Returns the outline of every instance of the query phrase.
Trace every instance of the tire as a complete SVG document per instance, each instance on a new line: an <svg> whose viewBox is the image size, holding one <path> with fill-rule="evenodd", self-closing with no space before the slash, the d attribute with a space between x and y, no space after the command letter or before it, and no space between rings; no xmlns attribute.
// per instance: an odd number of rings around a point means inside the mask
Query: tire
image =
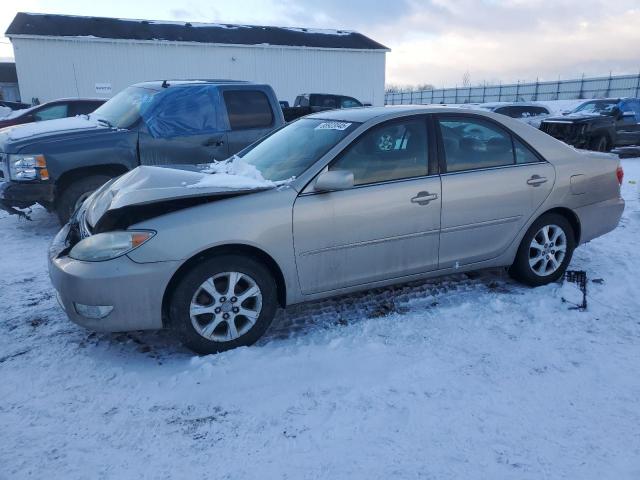
<svg viewBox="0 0 640 480"><path fill-rule="evenodd" d="M276 283L269 270L261 263L250 257L233 254L226 254L212 257L196 265L183 276L170 296L169 313L170 328L174 330L184 345L198 354L213 354L239 347L252 345L263 335L270 325L276 313L278 305ZM237 277L236 289L229 294L228 286L231 279ZM255 292L254 288L259 292L242 299L247 292Z"/></svg>
<svg viewBox="0 0 640 480"><path fill-rule="evenodd" d="M542 216L531 225L524 236L520 245L514 262L509 269L509 274L516 280L522 283L533 287L545 285L558 280L563 276L571 260L575 245L575 233L569 221L562 215L551 213ZM547 235L550 241L545 242L544 229L547 229ZM554 235L559 231L563 232L553 241Z"/></svg>
<svg viewBox="0 0 640 480"><path fill-rule="evenodd" d="M101 186L113 177L106 175L94 175L76 180L67 186L58 197L56 205L56 212L59 220L62 225L66 224L81 202Z"/></svg>
<svg viewBox="0 0 640 480"><path fill-rule="evenodd" d="M609 142L607 136L603 135L599 135L590 140L590 150L594 151L603 152L609 152Z"/></svg>

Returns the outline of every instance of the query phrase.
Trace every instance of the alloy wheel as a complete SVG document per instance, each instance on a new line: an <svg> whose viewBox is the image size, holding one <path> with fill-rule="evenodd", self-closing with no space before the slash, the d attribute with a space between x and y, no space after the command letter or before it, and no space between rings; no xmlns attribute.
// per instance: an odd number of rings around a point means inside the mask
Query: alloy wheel
<svg viewBox="0 0 640 480"><path fill-rule="evenodd" d="M254 279L246 274L238 272L223 272L208 279L199 286L192 298L190 306L190 316L193 327L200 335L209 340L220 342L226 342L234 340L245 334L253 327L259 316L262 308L262 292Z"/></svg>
<svg viewBox="0 0 640 480"><path fill-rule="evenodd" d="M567 238L563 229L556 225L545 225L533 236L529 249L529 265L532 271L537 275L543 277L551 275L559 269L565 257L567 249Z"/></svg>

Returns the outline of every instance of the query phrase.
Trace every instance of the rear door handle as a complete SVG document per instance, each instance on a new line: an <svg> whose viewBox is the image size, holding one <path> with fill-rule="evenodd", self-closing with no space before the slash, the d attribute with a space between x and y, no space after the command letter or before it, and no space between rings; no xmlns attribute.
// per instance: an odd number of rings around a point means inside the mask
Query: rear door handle
<svg viewBox="0 0 640 480"><path fill-rule="evenodd" d="M527 180L527 184L536 187L542 184L547 182L547 179L538 175L533 175L532 177Z"/></svg>
<svg viewBox="0 0 640 480"><path fill-rule="evenodd" d="M425 191L420 191L415 197L411 198L411 202L413 203L417 203L419 205L426 205L432 201L437 199L439 195L435 194L430 194L429 192Z"/></svg>

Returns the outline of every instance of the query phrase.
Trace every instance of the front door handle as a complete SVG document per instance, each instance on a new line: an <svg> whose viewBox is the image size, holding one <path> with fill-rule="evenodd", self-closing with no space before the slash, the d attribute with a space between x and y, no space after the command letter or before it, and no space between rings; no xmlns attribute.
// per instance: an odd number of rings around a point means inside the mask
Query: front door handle
<svg viewBox="0 0 640 480"><path fill-rule="evenodd" d="M207 146L212 146L219 147L224 145L224 140L217 138L210 138L202 145Z"/></svg>
<svg viewBox="0 0 640 480"><path fill-rule="evenodd" d="M547 182L547 179L538 175L534 175L526 181L528 185L536 187L542 184Z"/></svg>
<svg viewBox="0 0 640 480"><path fill-rule="evenodd" d="M437 199L439 195L435 194L430 194L429 192L425 191L420 191L415 197L411 198L411 202L413 203L417 203L419 205L426 205L430 203L432 201Z"/></svg>

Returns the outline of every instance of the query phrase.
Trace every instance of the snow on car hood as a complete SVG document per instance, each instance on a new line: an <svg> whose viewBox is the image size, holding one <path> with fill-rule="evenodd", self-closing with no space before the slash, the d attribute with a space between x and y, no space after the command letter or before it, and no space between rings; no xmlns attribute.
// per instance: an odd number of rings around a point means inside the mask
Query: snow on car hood
<svg viewBox="0 0 640 480"><path fill-rule="evenodd" d="M281 186L291 181L275 182L265 180L256 168L244 162L238 157L233 157L227 161L198 166L181 166L173 168L152 166L140 166L104 186L94 193L86 203L86 220L93 227L107 211L130 206L152 204L168 201L198 197L237 195Z"/></svg>
<svg viewBox="0 0 640 480"><path fill-rule="evenodd" d="M3 129L3 133L11 140L18 140L34 136L67 131L80 130L90 130L102 128L103 129L110 128L105 124L99 123L97 119L82 114L81 116L71 117L45 121L35 122L8 127Z"/></svg>

